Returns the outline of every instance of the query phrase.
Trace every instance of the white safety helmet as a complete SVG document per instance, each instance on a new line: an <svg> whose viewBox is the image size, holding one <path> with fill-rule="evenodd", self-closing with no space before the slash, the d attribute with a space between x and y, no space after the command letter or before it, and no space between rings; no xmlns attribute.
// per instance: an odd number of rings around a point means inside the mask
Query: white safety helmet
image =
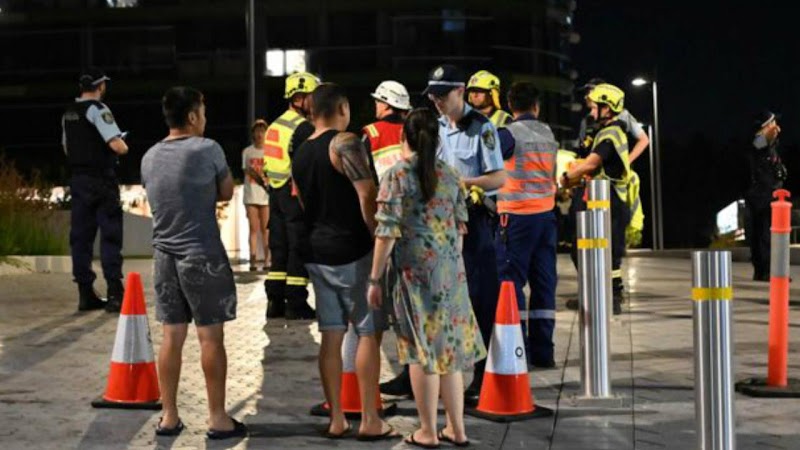
<svg viewBox="0 0 800 450"><path fill-rule="evenodd" d="M411 110L410 98L407 90L401 83L389 80L391 81L385 81L379 84L375 91L375 92L370 95L376 100L384 102L393 107L400 110Z"/></svg>

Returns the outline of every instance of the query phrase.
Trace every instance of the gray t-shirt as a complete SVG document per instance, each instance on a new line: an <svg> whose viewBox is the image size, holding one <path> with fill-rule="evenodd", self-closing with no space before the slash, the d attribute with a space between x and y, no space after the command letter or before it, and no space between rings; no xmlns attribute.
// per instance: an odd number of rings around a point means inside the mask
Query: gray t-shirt
<svg viewBox="0 0 800 450"><path fill-rule="evenodd" d="M189 137L159 142L149 149L142 159L141 168L141 177L153 215L153 244L155 248L170 254L182 256L200 254L220 256L225 254L216 219L216 205L218 193L218 183L227 176L229 170L222 147L213 140L200 137Z"/></svg>

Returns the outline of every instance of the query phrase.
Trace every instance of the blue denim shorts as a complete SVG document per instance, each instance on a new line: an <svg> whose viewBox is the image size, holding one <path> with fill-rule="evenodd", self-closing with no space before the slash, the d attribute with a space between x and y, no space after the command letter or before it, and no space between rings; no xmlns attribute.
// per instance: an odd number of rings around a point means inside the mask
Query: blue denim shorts
<svg viewBox="0 0 800 450"><path fill-rule="evenodd" d="M357 336L367 336L385 330L387 326L386 315L383 310L374 310L368 306L367 295L368 281L371 269L373 253L369 253L357 261L345 265L331 266L316 264L309 264L305 265L314 288L316 311L320 331L346 331L349 323L353 323ZM383 299L385 303L391 299Z"/></svg>

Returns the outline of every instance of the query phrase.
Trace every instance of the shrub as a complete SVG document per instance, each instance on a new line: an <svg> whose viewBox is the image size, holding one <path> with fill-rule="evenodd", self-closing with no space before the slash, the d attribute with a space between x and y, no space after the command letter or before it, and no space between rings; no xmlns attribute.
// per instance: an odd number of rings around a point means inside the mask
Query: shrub
<svg viewBox="0 0 800 450"><path fill-rule="evenodd" d="M0 258L9 255L61 255L70 253L66 233L55 229L50 220L56 205L49 202L51 188L43 183L37 173L32 175L31 180L26 180L16 169L13 164L0 155Z"/></svg>

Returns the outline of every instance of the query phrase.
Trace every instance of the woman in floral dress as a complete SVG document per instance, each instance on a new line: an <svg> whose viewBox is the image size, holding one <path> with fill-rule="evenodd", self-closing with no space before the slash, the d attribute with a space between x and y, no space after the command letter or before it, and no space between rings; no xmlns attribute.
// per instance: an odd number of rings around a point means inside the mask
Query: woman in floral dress
<svg viewBox="0 0 800 450"><path fill-rule="evenodd" d="M463 189L456 172L436 157L438 142L438 120L430 109L417 109L410 114L404 123L403 146L405 159L389 170L382 180L377 200L378 204L375 254L370 278L369 301L376 308L382 304L380 281L390 254L398 280L393 293L394 306L398 321L398 352L401 363L410 365L411 382L422 426L406 439L407 443L423 447L436 446L441 440L463 444L468 442L463 421L463 381L462 372L487 355L469 299L467 282L461 251L462 239L468 219ZM436 431L437 408L440 392L447 414L447 423L444 429Z"/></svg>

